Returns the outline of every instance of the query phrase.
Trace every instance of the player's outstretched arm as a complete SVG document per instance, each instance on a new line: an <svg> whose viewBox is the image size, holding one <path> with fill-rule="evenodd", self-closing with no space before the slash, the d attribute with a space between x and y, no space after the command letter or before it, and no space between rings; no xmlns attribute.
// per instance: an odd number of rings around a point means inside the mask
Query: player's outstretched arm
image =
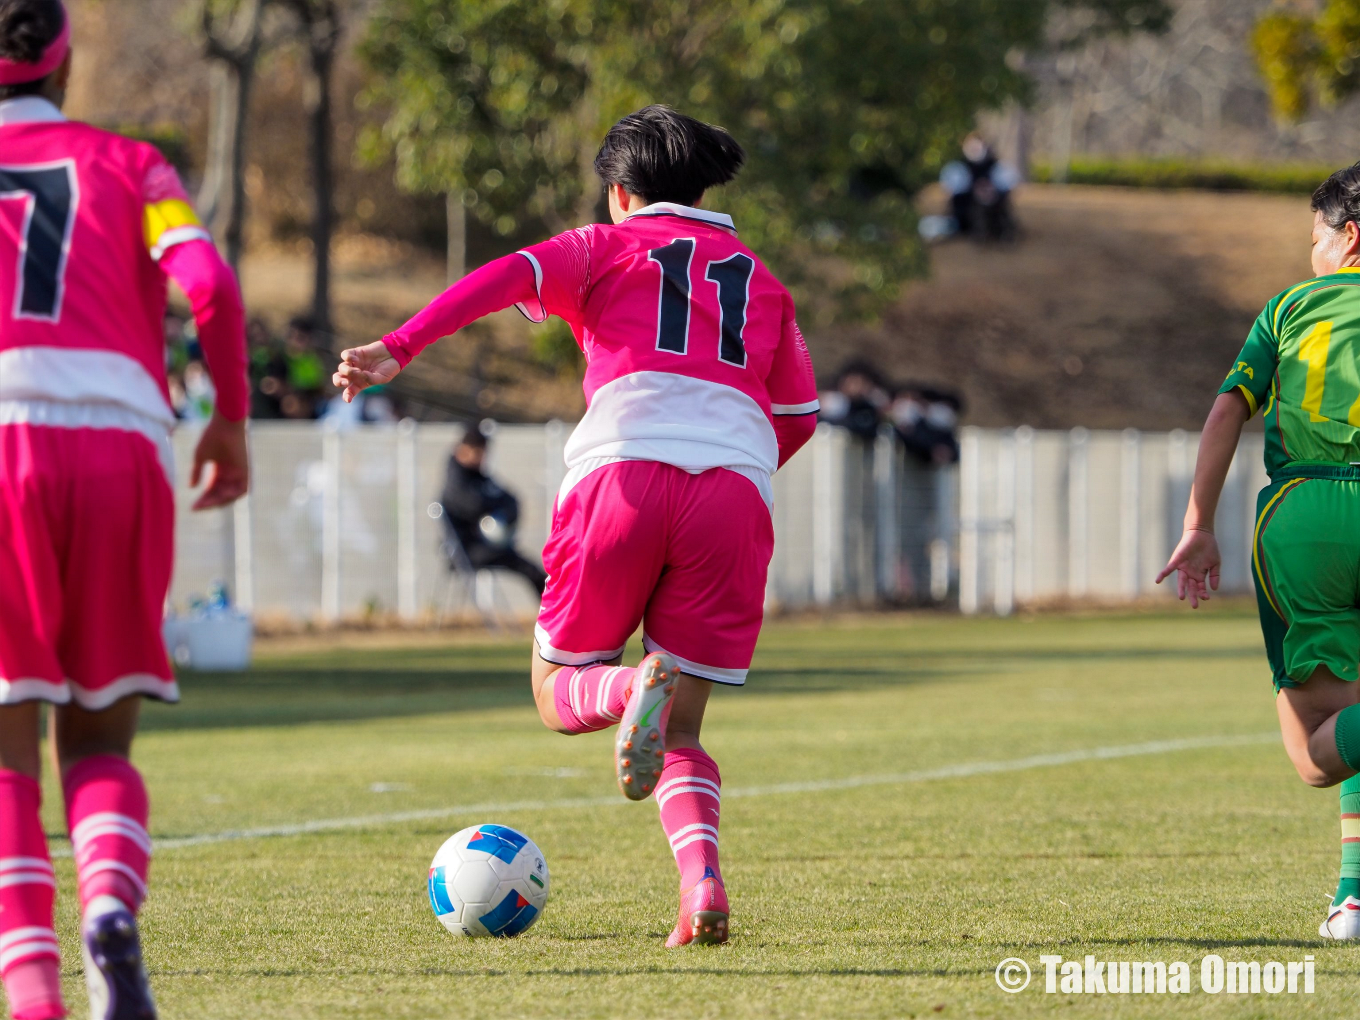
<svg viewBox="0 0 1360 1020"><path fill-rule="evenodd" d="M345 350L341 353L341 362L333 377L333 384L342 391L343 400L351 403L355 396L365 388L390 382L404 367L392 355L384 341L377 341L364 346Z"/></svg>
<svg viewBox="0 0 1360 1020"><path fill-rule="evenodd" d="M1238 445L1242 428L1250 416L1250 408L1241 393L1235 390L1218 396L1205 424L1200 441L1193 484L1182 537L1167 564L1156 577L1157 584L1173 573L1177 573L1177 595L1182 601L1188 597L1193 608L1210 598L1209 591L1218 589L1221 561L1220 551L1213 531L1216 509L1227 474Z"/></svg>
<svg viewBox="0 0 1360 1020"><path fill-rule="evenodd" d="M489 263L455 283L400 328L377 342L342 352L342 361L333 377L334 384L343 390L344 399L349 403L362 389L390 381L427 346L442 337L451 335L481 317L517 304L538 301L538 286L532 263L521 254L515 253Z"/></svg>

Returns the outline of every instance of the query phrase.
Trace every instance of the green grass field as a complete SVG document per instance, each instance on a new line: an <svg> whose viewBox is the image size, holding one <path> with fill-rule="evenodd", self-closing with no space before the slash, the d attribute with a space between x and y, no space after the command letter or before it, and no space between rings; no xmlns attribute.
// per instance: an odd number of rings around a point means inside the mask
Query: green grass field
<svg viewBox="0 0 1360 1020"><path fill-rule="evenodd" d="M527 641L425 635L265 643L250 675L186 677L181 707L149 706L135 754L153 793L153 893L143 915L148 960L165 1018L516 1017L1340 1016L1352 1009L1360 951L1326 944L1315 935L1340 855L1336 793L1304 788L1270 734L1277 727L1258 630L1245 607L1216 605L1211 611L973 621L930 615L777 623L768 627L746 690L717 690L704 737L724 774L723 855L733 909L733 942L722 948L662 949L675 912L676 874L652 804L631 805L613 793L609 734L564 738L540 728L527 689ZM455 939L438 926L424 897L427 862L449 833L488 820L525 830L546 852L552 879L549 909L527 936L505 941ZM1040 953L1118 961L1189 961L1194 991L1184 996L1045 995ZM1210 995L1199 990L1199 959L1211 951L1236 960L1317 960L1316 995ZM69 996L81 1001L71 866L58 861ZM352 827L194 843L192 837L337 819L369 819ZM1008 996L993 981L998 961L1023 957L1037 973L1026 991ZM1027 759L1158 742L1184 742L1090 758ZM59 800L49 783L47 827L59 832Z"/></svg>

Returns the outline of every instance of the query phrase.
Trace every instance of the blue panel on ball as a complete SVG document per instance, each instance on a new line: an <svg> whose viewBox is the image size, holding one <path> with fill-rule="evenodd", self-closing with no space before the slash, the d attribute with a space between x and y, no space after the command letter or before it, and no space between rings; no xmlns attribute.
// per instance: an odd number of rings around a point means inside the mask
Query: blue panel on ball
<svg viewBox="0 0 1360 1020"><path fill-rule="evenodd" d="M467 845L469 849L477 850L498 858L507 863L512 862L521 849L527 844L528 840L512 829L499 825L491 824L481 826L471 836Z"/></svg>
<svg viewBox="0 0 1360 1020"><path fill-rule="evenodd" d="M513 936L525 930L534 920L538 912L521 894L512 890L493 910L477 919L492 935L505 936Z"/></svg>
<svg viewBox="0 0 1360 1020"><path fill-rule="evenodd" d="M451 913L456 909L449 896L445 876L445 866L440 866L430 869L428 888L430 903L436 915Z"/></svg>

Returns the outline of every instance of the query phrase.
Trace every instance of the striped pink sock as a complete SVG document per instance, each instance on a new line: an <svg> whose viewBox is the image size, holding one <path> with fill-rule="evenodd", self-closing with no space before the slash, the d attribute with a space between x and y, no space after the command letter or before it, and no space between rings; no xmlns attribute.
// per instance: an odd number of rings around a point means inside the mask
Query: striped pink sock
<svg viewBox="0 0 1360 1020"><path fill-rule="evenodd" d="M572 734L598 731L618 722L625 708L636 669L629 667L615 667L593 664L576 668L566 667L559 671L554 682L554 699L558 716Z"/></svg>
<svg viewBox="0 0 1360 1020"><path fill-rule="evenodd" d="M701 749L683 748L666 752L662 775L654 795L659 806L662 826L670 843L681 877L681 888L686 890L710 875L722 883L718 852L721 780L717 765L711 757Z"/></svg>
<svg viewBox="0 0 1360 1020"><path fill-rule="evenodd" d="M41 786L31 777L9 770L0 770L0 969L14 1020L56 1020L66 1015L60 994L59 973L59 950L53 926L55 879L40 818Z"/></svg>
<svg viewBox="0 0 1360 1020"><path fill-rule="evenodd" d="M147 831L148 799L142 777L129 761L111 754L85 758L69 769L63 781L68 821L75 857L82 908L88 907L94 897L113 896L135 913L145 897L151 845Z"/></svg>

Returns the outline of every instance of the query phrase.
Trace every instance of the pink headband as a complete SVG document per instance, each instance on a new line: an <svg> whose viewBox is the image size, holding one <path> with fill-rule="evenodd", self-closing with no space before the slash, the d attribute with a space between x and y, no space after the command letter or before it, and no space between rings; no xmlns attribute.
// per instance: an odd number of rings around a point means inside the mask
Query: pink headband
<svg viewBox="0 0 1360 1020"><path fill-rule="evenodd" d="M26 63L0 58L0 87L24 84L40 80L58 69L69 51L70 35L70 18L64 13L64 22L61 32L49 45L37 63Z"/></svg>

